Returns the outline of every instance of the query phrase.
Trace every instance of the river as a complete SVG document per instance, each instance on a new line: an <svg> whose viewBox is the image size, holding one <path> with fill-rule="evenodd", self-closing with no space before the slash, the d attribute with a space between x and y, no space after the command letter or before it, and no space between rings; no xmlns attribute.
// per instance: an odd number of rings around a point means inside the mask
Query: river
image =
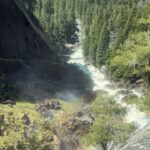
<svg viewBox="0 0 150 150"><path fill-rule="evenodd" d="M100 70L89 64L88 65L84 59L83 52L83 41L85 37L84 34L81 21L77 19L77 21L79 32L77 32L78 38L78 42L73 45L69 44L66 44L67 47L71 47L73 51L73 52L70 56L68 63L73 64L75 64L81 70L88 75L89 75L92 80L94 84L93 89L93 91L100 90L106 91L109 95L114 97L117 103L119 103L123 106L127 108L127 110L126 121L132 123L130 122L134 122L137 125L138 129L142 128L147 124L150 122L150 118L143 112L140 111L136 105L129 105L122 99L124 98L130 94L133 94L139 97L141 97L143 96L142 92L139 91L135 89L125 89L124 87L120 87L114 86L118 84L116 82L116 84L108 79L107 78L105 74L105 67L102 67Z"/></svg>
<svg viewBox="0 0 150 150"><path fill-rule="evenodd" d="M136 122L140 129L141 128L143 127L150 121L148 116L147 116L142 112L140 112L138 108L134 105L128 105L124 102L122 100L124 97L130 94L134 94L138 96L139 97L143 96L142 93L143 92L138 91L135 89L127 89L119 87L118 89L117 85L115 88L115 83L107 79L105 73L105 67L103 67L99 70L93 66L86 63L84 59L83 52L83 44L82 44L85 37L84 36L84 32L82 28L82 23L79 21L81 20L77 20L79 32L77 32L77 33L79 40L78 42L73 45L66 45L72 47L73 47L73 52L70 56L68 63L74 64L78 66L80 70L81 70L88 75L89 75L92 80L94 84L93 89L93 91L100 90L107 91L110 96L114 96L116 101L127 108L128 109L128 113L126 117L126 120L129 122ZM130 91L126 93L124 92L123 94L123 91Z"/></svg>

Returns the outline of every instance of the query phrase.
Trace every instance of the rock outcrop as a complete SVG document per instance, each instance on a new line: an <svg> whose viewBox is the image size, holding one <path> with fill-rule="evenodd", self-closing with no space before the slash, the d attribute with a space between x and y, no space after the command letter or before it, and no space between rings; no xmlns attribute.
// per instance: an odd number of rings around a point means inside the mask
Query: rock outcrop
<svg viewBox="0 0 150 150"><path fill-rule="evenodd" d="M149 124L142 129L141 129L138 131L132 136L130 138L126 143L121 149L122 150L149 150L150 148L150 122Z"/></svg>

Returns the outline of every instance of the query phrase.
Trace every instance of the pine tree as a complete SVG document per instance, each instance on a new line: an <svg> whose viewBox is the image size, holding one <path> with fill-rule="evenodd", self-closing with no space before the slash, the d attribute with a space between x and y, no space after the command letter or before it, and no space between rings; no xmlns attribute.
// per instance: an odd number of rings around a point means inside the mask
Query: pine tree
<svg viewBox="0 0 150 150"><path fill-rule="evenodd" d="M96 66L99 67L100 67L105 64L107 57L108 52L108 48L110 40L110 34L107 27L107 23L105 23L102 28L100 35L99 43L97 48L96 55Z"/></svg>

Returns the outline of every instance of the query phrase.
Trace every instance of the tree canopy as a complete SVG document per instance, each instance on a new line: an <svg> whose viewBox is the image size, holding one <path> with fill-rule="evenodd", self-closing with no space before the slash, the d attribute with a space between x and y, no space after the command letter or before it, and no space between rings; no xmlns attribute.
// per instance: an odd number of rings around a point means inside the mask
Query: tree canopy
<svg viewBox="0 0 150 150"><path fill-rule="evenodd" d="M94 115L95 120L93 124L90 129L90 132L85 136L84 140L85 140L87 144L92 145L99 145L104 149L102 150L107 150L111 143L116 144L121 143L127 140L128 136L133 132L135 128L134 125L127 123L123 119L126 113L126 109L121 106L121 105L116 103L113 99L113 98L103 95L104 96L98 96L92 106L92 110Z"/></svg>

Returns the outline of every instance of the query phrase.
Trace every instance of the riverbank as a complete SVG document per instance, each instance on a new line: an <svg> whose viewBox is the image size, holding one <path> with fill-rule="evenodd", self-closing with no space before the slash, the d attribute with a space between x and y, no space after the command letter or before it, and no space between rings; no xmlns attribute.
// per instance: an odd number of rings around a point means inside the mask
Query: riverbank
<svg viewBox="0 0 150 150"><path fill-rule="evenodd" d="M72 44L73 53L70 55L70 59L68 62L72 64L72 63L79 67L79 69L86 73L90 77L93 82L93 91L97 91L97 90L101 91L105 91L109 95L115 97L115 100L123 106L127 107L128 111L127 120L130 122L137 122L139 125L141 129L143 127L150 121L142 111L141 113L137 106L133 105L129 105L125 102L125 98L128 99L134 97L138 97L136 98L143 96L143 92L141 87L140 91L135 88L131 87L129 89L129 84L119 83L120 84L111 81L108 79L106 73L105 68L98 69L93 66L86 63L83 54L83 47L82 42L84 39L84 32L81 21L77 19L77 20L79 31L77 34L79 38L79 42L73 46Z"/></svg>

